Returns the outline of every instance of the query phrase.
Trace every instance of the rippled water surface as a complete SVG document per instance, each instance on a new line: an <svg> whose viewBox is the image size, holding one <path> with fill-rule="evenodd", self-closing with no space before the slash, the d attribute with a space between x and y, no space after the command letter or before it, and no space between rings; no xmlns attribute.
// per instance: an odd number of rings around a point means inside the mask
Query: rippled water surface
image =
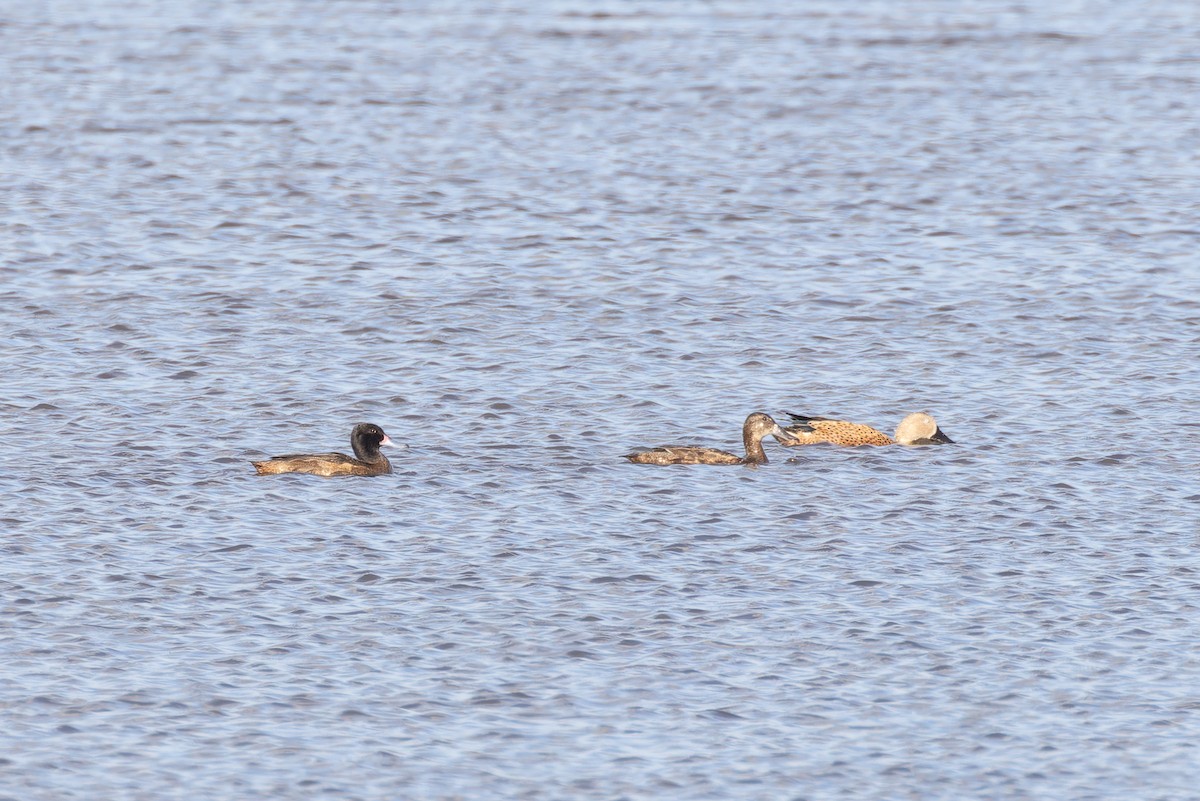
<svg viewBox="0 0 1200 801"><path fill-rule="evenodd" d="M1200 67L1195 4L879 2L323 3L97 1L8 5L0 11L0 442L0 605L0 799L328 798L333 799L1196 799L1200 773L1200 568L1198 526ZM768 466L652 468L623 462L629 448L676 442L738 448L741 422L752 410L843 416L890 430L908 411L930 411L958 445L920 449L769 448ZM372 420L409 446L380 480L254 475L247 460L275 453L347 449L350 426Z"/></svg>

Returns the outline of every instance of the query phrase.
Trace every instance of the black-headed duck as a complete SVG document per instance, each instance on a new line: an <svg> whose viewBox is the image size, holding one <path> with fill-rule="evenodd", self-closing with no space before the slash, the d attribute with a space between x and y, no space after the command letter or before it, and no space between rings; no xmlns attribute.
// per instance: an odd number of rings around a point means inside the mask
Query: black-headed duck
<svg viewBox="0 0 1200 801"><path fill-rule="evenodd" d="M781 443L786 435L774 419L765 413L755 412L747 417L743 427L744 456L712 448L692 446L665 446L638 451L623 455L631 462L638 464L664 465L683 464L732 465L739 464L766 464L768 460L762 445L762 438L773 434Z"/></svg>
<svg viewBox="0 0 1200 801"><path fill-rule="evenodd" d="M368 423L361 423L354 426L350 438L355 458L339 453L285 455L272 457L268 460L252 462L259 475L290 473L303 473L324 476L373 476L392 473L390 461L379 451L381 446L394 444L379 426Z"/></svg>

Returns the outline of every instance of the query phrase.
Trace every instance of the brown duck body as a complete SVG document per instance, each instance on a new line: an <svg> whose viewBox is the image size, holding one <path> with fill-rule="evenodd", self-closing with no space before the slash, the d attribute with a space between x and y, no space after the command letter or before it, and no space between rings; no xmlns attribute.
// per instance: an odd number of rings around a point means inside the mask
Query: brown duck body
<svg viewBox="0 0 1200 801"><path fill-rule="evenodd" d="M389 461L380 451L380 446L393 444L390 439L376 424L357 424L351 432L351 443L356 457L351 457L341 453L283 455L252 463L259 475L291 473L302 473L329 477L338 476L373 476L391 473L392 469Z"/></svg>
<svg viewBox="0 0 1200 801"><path fill-rule="evenodd" d="M869 426L846 421L790 415L798 424L783 428L784 432L795 440L791 445L801 445L823 443L830 443L842 446L854 446L871 445L876 446L894 444L894 440L882 432Z"/></svg>
<svg viewBox="0 0 1200 801"><path fill-rule="evenodd" d="M769 415L757 412L748 416L743 426L744 457L719 449L695 446L663 446L634 452L624 455L631 463L658 465L693 464L720 465L753 464L765 464L768 460L762 445L762 438L774 434L778 440L784 432Z"/></svg>
<svg viewBox="0 0 1200 801"><path fill-rule="evenodd" d="M339 453L333 452L325 454L285 455L272 457L267 460L252 463L259 475L290 473L304 473L329 477L336 476L373 476L391 473L392 469L389 460L381 454L378 460L371 462L364 461Z"/></svg>
<svg viewBox="0 0 1200 801"><path fill-rule="evenodd" d="M747 463L746 459L729 452L713 448L694 446L662 446L624 455L633 463L661 465L686 464L729 465ZM766 462L765 453L762 462Z"/></svg>
<svg viewBox="0 0 1200 801"><path fill-rule="evenodd" d="M784 433L791 441L781 440L782 444L792 446L825 443L848 447L868 445L877 446L896 444L908 445L951 444L952 440L943 433L930 415L922 413L910 414L901 421L894 438L870 426L839 420L787 413L797 424L783 428Z"/></svg>

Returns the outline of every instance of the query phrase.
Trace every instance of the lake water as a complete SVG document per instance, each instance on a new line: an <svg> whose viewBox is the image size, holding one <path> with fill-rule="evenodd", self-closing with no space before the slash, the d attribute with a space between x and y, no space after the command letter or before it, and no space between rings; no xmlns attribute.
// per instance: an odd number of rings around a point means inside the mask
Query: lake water
<svg viewBox="0 0 1200 801"><path fill-rule="evenodd" d="M723 2L214 2L10 3L0 16L0 315L7 344L0 353L0 605L0 799L598 799L1200 799L1200 480L1200 263L1200 54L1195 3ZM841 416L890 430L911 410L934 413L954 447L768 450L771 464L756 468L630 466L619 457L634 446L698 443L736 450L744 417L753 410ZM282 452L344 450L355 422L374 421L407 445L384 478L255 477L248 460Z"/></svg>

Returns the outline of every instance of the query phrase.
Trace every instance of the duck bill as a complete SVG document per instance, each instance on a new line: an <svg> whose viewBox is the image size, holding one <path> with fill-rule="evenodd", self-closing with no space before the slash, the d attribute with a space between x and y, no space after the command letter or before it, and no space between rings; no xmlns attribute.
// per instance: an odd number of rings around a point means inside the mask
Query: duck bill
<svg viewBox="0 0 1200 801"><path fill-rule="evenodd" d="M383 439L380 443L380 446L389 446L398 449L409 449L408 445L404 443L398 443L392 440L389 436L385 435Z"/></svg>
<svg viewBox="0 0 1200 801"><path fill-rule="evenodd" d="M799 444L800 440L784 429L780 428L772 432L772 434L780 444L786 446Z"/></svg>
<svg viewBox="0 0 1200 801"><path fill-rule="evenodd" d="M933 442L940 444L954 444L954 441L944 434L939 428L930 439Z"/></svg>

